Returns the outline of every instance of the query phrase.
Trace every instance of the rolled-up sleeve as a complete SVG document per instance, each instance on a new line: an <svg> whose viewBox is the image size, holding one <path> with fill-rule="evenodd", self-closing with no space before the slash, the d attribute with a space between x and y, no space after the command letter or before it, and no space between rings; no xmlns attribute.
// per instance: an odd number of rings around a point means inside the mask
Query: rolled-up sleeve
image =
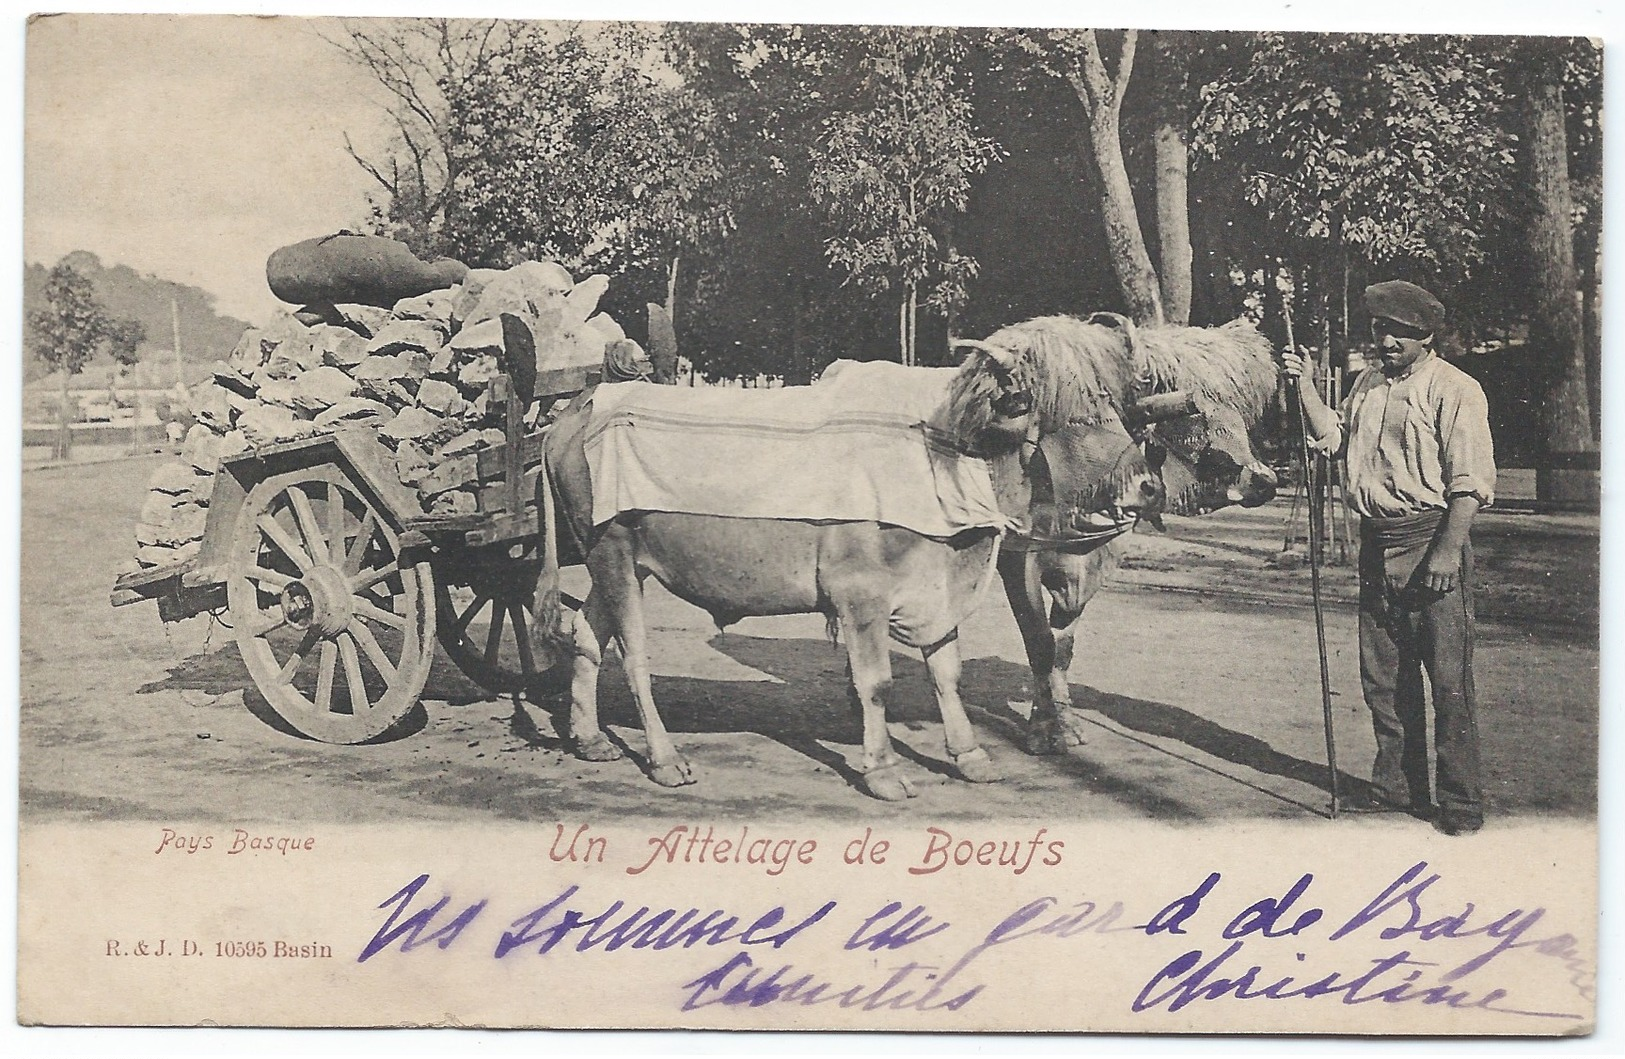
<svg viewBox="0 0 1625 1059"><path fill-rule="evenodd" d="M1441 394L1438 423L1441 465L1446 497L1473 495L1486 507L1493 503L1496 478L1492 435L1490 430L1487 400L1480 385L1469 377L1460 374Z"/></svg>

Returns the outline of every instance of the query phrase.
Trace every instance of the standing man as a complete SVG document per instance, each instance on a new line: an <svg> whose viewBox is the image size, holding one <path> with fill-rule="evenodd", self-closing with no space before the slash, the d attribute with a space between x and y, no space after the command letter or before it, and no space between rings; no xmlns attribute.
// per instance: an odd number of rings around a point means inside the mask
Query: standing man
<svg viewBox="0 0 1625 1059"><path fill-rule="evenodd" d="M1468 834L1482 827L1483 807L1472 661L1474 632L1473 561L1469 533L1476 512L1493 501L1495 471L1485 395L1476 381L1438 356L1433 344L1445 316L1442 304L1425 289L1402 280L1368 286L1363 294L1381 361L1361 372L1337 412L1325 405L1313 386L1302 386L1304 359L1293 350L1284 354L1284 372L1298 390L1312 444L1322 451L1347 453L1347 503L1361 518L1359 639L1362 682L1376 737L1377 753L1372 773L1372 807L1432 815L1435 827L1447 835ZM1425 666L1433 693L1437 813L1430 783L1422 671Z"/></svg>

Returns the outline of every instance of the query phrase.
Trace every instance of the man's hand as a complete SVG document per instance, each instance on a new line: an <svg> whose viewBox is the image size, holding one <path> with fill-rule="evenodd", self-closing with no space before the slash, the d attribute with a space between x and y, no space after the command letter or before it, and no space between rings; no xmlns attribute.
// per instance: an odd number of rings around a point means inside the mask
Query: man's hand
<svg viewBox="0 0 1625 1059"><path fill-rule="evenodd" d="M1281 373L1289 380L1296 382L1304 375L1307 365L1306 359L1302 353L1291 349L1284 349L1281 353Z"/></svg>
<svg viewBox="0 0 1625 1059"><path fill-rule="evenodd" d="M1461 553L1459 549L1441 549L1436 547L1430 549L1423 561L1419 581L1422 587L1442 595L1447 594L1455 589L1459 577Z"/></svg>

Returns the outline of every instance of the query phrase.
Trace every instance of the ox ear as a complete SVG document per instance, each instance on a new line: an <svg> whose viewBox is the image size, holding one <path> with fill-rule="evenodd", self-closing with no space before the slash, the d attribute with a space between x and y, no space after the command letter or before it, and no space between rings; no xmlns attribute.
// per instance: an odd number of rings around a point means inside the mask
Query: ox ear
<svg viewBox="0 0 1625 1059"><path fill-rule="evenodd" d="M1003 369L1009 370L1015 365L1016 353L1008 348L979 340L958 338L951 341L951 345L955 348L968 348L982 351Z"/></svg>
<svg viewBox="0 0 1625 1059"><path fill-rule="evenodd" d="M1137 349L1138 336L1136 326L1130 318L1121 314L1109 312L1094 312L1084 321L1089 324L1111 328L1120 331L1123 335L1129 351L1132 355Z"/></svg>

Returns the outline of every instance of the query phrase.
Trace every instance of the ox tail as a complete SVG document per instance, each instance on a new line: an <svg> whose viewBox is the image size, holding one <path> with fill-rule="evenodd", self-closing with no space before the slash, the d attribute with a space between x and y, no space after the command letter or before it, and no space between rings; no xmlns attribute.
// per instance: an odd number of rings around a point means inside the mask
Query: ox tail
<svg viewBox="0 0 1625 1059"><path fill-rule="evenodd" d="M533 602L533 614L530 631L531 641L544 647L556 658L567 657L573 646L573 630L566 628L560 586L556 502L547 459L544 452L536 482L537 505L541 524L541 554Z"/></svg>
<svg viewBox="0 0 1625 1059"><path fill-rule="evenodd" d="M825 628L826 636L833 647L839 645L840 622L837 614L832 610L825 614Z"/></svg>

